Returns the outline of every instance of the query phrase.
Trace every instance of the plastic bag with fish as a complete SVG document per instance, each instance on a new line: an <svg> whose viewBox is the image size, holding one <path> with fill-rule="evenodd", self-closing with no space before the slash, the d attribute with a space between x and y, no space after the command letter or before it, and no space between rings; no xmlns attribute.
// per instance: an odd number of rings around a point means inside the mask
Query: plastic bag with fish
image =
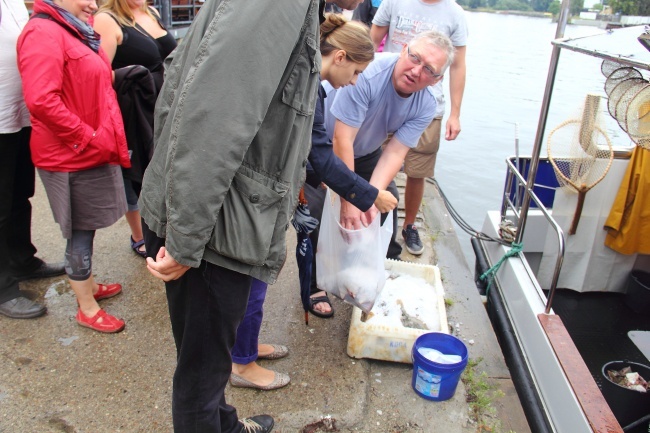
<svg viewBox="0 0 650 433"><path fill-rule="evenodd" d="M319 288L359 308L366 313L371 310L386 281L384 262L388 246L392 233L392 211L381 226L379 213L369 226L358 230L344 229L340 224L340 197L328 189L326 196L322 216L316 257L317 265L317 284Z"/></svg>

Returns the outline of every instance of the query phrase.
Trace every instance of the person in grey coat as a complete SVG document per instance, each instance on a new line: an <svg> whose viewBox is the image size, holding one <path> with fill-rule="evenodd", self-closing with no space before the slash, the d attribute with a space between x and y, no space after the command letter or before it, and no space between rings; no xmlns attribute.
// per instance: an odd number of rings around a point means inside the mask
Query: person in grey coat
<svg viewBox="0 0 650 433"><path fill-rule="evenodd" d="M177 349L177 365L173 380L172 413L175 432L241 432L247 427L256 432L271 432L273 419L265 414L238 421L236 409L226 403L224 391L231 372L230 352L235 340L237 326L244 316L253 277L269 284L274 283L286 259L285 232L297 203L299 190L304 180L321 65L319 46L319 0L278 0L268 3L216 0L205 3L178 48L168 57L165 82L157 102L154 125L155 152L143 178L140 204L150 273L165 281L172 329ZM334 0L341 6L356 5L360 0Z"/></svg>

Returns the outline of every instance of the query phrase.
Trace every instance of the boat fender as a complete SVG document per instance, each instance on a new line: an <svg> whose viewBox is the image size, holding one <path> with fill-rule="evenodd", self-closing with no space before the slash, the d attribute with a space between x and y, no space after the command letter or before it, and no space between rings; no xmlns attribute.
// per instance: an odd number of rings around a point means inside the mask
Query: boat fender
<svg viewBox="0 0 650 433"><path fill-rule="evenodd" d="M488 284L487 280L480 279L480 276L484 274L490 267L488 263L487 259L479 241L476 237L472 237L470 241L476 257L475 263L475 267L474 280L477 288L481 296L485 296Z"/></svg>

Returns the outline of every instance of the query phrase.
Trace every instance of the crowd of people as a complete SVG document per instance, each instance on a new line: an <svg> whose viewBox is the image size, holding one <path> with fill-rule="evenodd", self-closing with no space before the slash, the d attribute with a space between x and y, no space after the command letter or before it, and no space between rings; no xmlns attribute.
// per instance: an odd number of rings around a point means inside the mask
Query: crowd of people
<svg viewBox="0 0 650 433"><path fill-rule="evenodd" d="M102 309L97 302L120 294L122 285L95 282L92 265L94 233L125 216L130 228L130 249L145 259L148 272L164 281L177 356L172 395L172 418L176 432L270 432L275 421L268 414L239 419L235 408L226 403L225 385L269 390L289 384L289 375L260 367L257 359L278 359L290 353L285 345L259 343L267 286L275 282L286 258L286 231L301 196L315 221L320 220L327 186L341 197L341 226L358 230L396 210L399 195L393 179L403 165L407 174L406 219L402 232L409 253L423 253L415 222L425 177L432 176L445 106L440 85L449 68L452 106L444 137L453 141L460 131L460 108L465 80L466 25L457 5L449 0L364 1L372 27L336 14L325 14L325 0L277 0L268 8L253 2L206 1L178 48L156 10L144 0L106 0L99 8L95 0L36 0L31 20L22 0L0 0L0 42L17 50L1 50L0 65L0 314L14 319L33 318L45 314L47 307L21 294L18 281L66 274L77 301L76 323L99 332L112 333L124 330L125 322ZM30 231L35 172L39 172L54 218L66 240L63 264L48 264L37 258ZM315 260L308 311L325 319L335 314L327 294L316 286ZM400 259L396 216L387 258ZM362 0L330 0L329 6L353 11ZM310 234L316 252L318 228ZM383 41L385 53L375 53Z"/></svg>

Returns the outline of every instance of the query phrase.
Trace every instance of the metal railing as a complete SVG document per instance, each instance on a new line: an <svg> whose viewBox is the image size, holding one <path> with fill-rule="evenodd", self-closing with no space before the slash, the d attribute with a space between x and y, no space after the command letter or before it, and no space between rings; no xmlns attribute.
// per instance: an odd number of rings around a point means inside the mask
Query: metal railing
<svg viewBox="0 0 650 433"><path fill-rule="evenodd" d="M508 158L506 162L508 170L501 208L501 221L506 218L507 210L511 209L516 218L520 229L517 234L517 242L521 242L523 238L523 232L528 214L529 209L526 205L526 213L522 213L519 203L527 200L520 200L520 198L530 200L534 202L556 233L558 242L558 253L553 275L547 298L545 309L545 313L549 314L550 312L564 258L565 248L564 234L561 228L553 218L544 205L533 190L535 183L526 180L512 161ZM517 182L514 197L514 203L511 197L512 188L515 181ZM529 177L531 169L529 165ZM518 158L520 161L524 158Z"/></svg>
<svg viewBox="0 0 650 433"><path fill-rule="evenodd" d="M537 131L534 143L531 162L529 167L527 180L523 179L517 169L515 170L518 180L523 181L526 186L524 190L521 207L520 216L518 223L516 242L521 243L524 232L531 199L537 199L537 196L533 193L533 189L537 173L544 132L545 131L550 103L554 85L560 53L560 47L554 44L550 63L547 78ZM564 37L564 32L569 16L570 0L562 0L555 37L556 40ZM549 315L559 273L559 270L556 269L547 301L545 313ZM561 261L564 255L564 239L562 234L561 246L562 254L558 256L559 264L561 269ZM557 225L548 214L548 218L557 226ZM558 227L560 235L563 233ZM545 206L540 206L541 210Z"/></svg>
<svg viewBox="0 0 650 433"><path fill-rule="evenodd" d="M166 27L170 28L188 26L192 23L202 5L204 4L204 0L153 0L153 5L160 12L162 20Z"/></svg>

